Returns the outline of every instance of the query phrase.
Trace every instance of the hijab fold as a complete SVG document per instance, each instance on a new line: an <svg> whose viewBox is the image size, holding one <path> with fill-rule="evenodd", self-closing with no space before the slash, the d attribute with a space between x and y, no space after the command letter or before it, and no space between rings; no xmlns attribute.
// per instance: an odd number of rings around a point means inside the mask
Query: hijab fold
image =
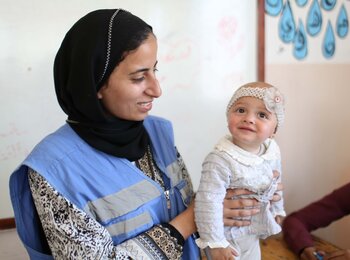
<svg viewBox="0 0 350 260"><path fill-rule="evenodd" d="M143 156L149 143L149 137L142 121L131 121L117 118L108 114L97 96L98 91L106 81L117 64L122 60L129 42L133 40L133 36L141 31L147 30L151 32L152 28L141 19L122 9L105 9L91 12L77 21L67 33L57 53L54 64L54 75L55 89L58 101L62 109L68 116L67 122L78 135L91 146L105 153L119 157L126 158L131 161L137 160Z"/></svg>

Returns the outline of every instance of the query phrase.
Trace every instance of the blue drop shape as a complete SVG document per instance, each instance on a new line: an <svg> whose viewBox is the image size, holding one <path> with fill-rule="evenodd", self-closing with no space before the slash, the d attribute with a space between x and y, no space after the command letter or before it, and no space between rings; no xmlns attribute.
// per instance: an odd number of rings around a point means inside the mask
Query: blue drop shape
<svg viewBox="0 0 350 260"><path fill-rule="evenodd" d="M304 28L304 26L300 18L299 20L299 26L296 32L294 40L294 45L293 54L296 58L300 60L306 57L308 52L307 37L306 32Z"/></svg>
<svg viewBox="0 0 350 260"><path fill-rule="evenodd" d="M295 24L292 12L290 5L289 0L287 0L283 8L279 23L279 36L282 41L286 43L292 42L294 38L295 32Z"/></svg>
<svg viewBox="0 0 350 260"><path fill-rule="evenodd" d="M320 6L318 2L318 0L314 0L312 4L308 13L307 20L307 30L310 35L313 36L317 35L320 32L322 24L322 16Z"/></svg>
<svg viewBox="0 0 350 260"><path fill-rule="evenodd" d="M347 35L349 27L349 22L346 9L345 10L344 4L343 4L339 12L337 19L337 24L336 26L337 30L337 34L340 38L344 38Z"/></svg>
<svg viewBox="0 0 350 260"><path fill-rule="evenodd" d="M305 4L309 1L307 0L296 0L297 5L301 7L305 5L307 5Z"/></svg>
<svg viewBox="0 0 350 260"><path fill-rule="evenodd" d="M321 5L324 10L329 11L333 9L336 3L336 0L321 0Z"/></svg>
<svg viewBox="0 0 350 260"><path fill-rule="evenodd" d="M265 12L270 15L272 16L276 16L281 12L283 5L283 1L281 0L265 0Z"/></svg>
<svg viewBox="0 0 350 260"><path fill-rule="evenodd" d="M325 35L322 46L322 52L325 58L330 58L334 55L335 51L335 39L332 27L330 21L328 21L327 27Z"/></svg>

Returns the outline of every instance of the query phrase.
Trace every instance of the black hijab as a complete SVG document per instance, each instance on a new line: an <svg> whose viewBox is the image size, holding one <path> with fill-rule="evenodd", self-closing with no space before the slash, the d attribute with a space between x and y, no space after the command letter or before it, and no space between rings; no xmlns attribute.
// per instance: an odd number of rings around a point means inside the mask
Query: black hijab
<svg viewBox="0 0 350 260"><path fill-rule="evenodd" d="M66 35L56 56L54 64L54 78L56 94L61 107L68 116L68 123L80 137L97 150L119 157L126 158L131 161L141 158L144 154L149 141L149 137L143 125L143 121L130 121L117 118L106 113L101 103L97 97L97 93L106 81L114 69L123 59L127 52L136 49L152 32L152 28L141 19L124 10L119 9L115 10L99 10L91 12L76 22Z"/></svg>

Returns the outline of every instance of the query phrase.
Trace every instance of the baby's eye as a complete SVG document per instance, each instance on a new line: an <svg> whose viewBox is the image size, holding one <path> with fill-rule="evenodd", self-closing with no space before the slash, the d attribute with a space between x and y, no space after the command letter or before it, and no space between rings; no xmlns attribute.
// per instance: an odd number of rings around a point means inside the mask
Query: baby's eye
<svg viewBox="0 0 350 260"><path fill-rule="evenodd" d="M258 114L259 118L268 119L268 115L267 114L263 112L259 112Z"/></svg>
<svg viewBox="0 0 350 260"><path fill-rule="evenodd" d="M238 108L237 107L236 112L240 113L244 113L245 111L245 109L243 108Z"/></svg>

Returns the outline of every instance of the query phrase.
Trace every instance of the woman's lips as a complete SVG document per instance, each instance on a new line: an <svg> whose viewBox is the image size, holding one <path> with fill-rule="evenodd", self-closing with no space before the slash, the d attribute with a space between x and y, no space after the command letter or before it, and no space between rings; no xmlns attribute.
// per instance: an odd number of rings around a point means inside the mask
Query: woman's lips
<svg viewBox="0 0 350 260"><path fill-rule="evenodd" d="M147 101L149 102L139 102L138 104L141 109L143 112L147 112L151 110L152 108L152 101Z"/></svg>

